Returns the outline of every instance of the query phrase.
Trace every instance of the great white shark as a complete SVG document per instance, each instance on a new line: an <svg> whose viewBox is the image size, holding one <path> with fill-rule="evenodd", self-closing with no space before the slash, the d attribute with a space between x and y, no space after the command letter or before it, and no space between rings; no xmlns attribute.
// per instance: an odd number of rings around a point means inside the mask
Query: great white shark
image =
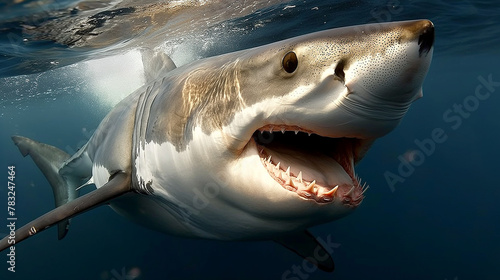
<svg viewBox="0 0 500 280"><path fill-rule="evenodd" d="M367 188L355 173L354 166L362 159L374 140L387 134L399 124L412 102L422 96L422 85L431 62L434 39L434 26L428 19L340 28L313 33L250 49L199 60L178 68L166 55L149 51L143 56L150 82L119 103L103 120L89 141L73 156L57 148L20 136L12 136L23 156L30 155L52 186L57 208L18 229L15 235L15 244L58 223L60 240L67 234L70 218L99 205L108 204L118 213L144 226L173 235L222 240L275 240L326 271L333 271L333 259L307 229L348 215L362 202ZM96 189L78 198L77 188L93 184ZM0 240L1 251L12 245L12 235Z"/></svg>

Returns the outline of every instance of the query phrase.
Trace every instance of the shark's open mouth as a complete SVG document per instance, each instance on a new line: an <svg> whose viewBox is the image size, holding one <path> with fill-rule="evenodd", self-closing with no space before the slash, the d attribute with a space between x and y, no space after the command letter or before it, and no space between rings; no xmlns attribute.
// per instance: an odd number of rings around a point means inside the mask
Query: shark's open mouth
<svg viewBox="0 0 500 280"><path fill-rule="evenodd" d="M256 143L261 161L271 177L285 189L297 193L299 197L308 200L313 200L319 203L331 203L337 201L349 206L358 206L364 198L364 193L368 187L361 184L360 179L355 175L354 165L363 155L371 141L352 138L333 138L323 137L296 126L275 126L267 125L255 131L253 138Z"/></svg>

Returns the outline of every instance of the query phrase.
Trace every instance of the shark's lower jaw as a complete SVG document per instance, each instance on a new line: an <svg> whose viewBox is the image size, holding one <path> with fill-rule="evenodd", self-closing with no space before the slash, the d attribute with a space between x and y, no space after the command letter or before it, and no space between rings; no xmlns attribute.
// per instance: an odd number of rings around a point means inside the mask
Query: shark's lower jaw
<svg viewBox="0 0 500 280"><path fill-rule="evenodd" d="M300 198L322 204L339 202L350 207L357 207L362 201L367 188L354 173L354 164L359 160L370 141L352 138L330 138L320 136L311 131L294 126L274 126L268 125L256 131L253 136L253 140L257 144L258 154L263 165L274 180L286 190L296 193Z"/></svg>

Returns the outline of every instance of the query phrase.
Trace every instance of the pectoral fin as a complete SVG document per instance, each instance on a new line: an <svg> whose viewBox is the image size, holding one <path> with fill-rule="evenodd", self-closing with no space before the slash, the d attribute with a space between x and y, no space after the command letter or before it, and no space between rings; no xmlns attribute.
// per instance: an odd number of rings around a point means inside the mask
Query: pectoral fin
<svg viewBox="0 0 500 280"><path fill-rule="evenodd" d="M53 210L41 216L17 230L15 236L15 244L17 244L23 240L52 226L59 222L73 217L93 208L101 205L119 196L131 191L131 179L129 174L125 173L118 173L110 179L110 181L98 189L84 195L56 208ZM0 240L0 252L10 246L8 236Z"/></svg>
<svg viewBox="0 0 500 280"><path fill-rule="evenodd" d="M328 252L317 240L308 230L294 234L281 237L274 240L279 243L315 265L320 269L327 272L332 272L334 269L334 263L332 258Z"/></svg>

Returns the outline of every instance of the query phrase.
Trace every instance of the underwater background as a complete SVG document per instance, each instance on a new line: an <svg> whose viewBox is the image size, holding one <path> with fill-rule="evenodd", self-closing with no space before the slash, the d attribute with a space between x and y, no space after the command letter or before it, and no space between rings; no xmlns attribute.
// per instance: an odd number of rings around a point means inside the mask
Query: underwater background
<svg viewBox="0 0 500 280"><path fill-rule="evenodd" d="M0 279L302 279L434 279L439 280L500 279L500 185L495 177L500 169L500 1L396 1L163 1L48 1L1 1L0 7L0 175L0 232L2 237L8 234L7 219L8 166L15 166L17 228L54 208L52 192L48 183L31 159L22 157L9 136L21 135L56 146L71 154L84 144L102 119L116 103L144 83L139 47L158 47L167 52L178 66L205 57L256 46L320 30L358 24L426 18L434 22L436 30L434 58L424 85L424 97L415 102L399 126L391 133L377 141L357 167L357 174L371 185L363 204L350 216L311 229L315 235L332 245L336 271L329 273L303 267L302 259L272 241L252 242L225 242L179 238L152 231L128 221L107 207L100 207L73 219L69 233L62 241L57 241L56 229L52 228L16 246L16 273L8 272L7 250L0 253ZM302 268L301 273L286 274L295 267ZM438 142L433 138L437 133L443 135Z"/></svg>

